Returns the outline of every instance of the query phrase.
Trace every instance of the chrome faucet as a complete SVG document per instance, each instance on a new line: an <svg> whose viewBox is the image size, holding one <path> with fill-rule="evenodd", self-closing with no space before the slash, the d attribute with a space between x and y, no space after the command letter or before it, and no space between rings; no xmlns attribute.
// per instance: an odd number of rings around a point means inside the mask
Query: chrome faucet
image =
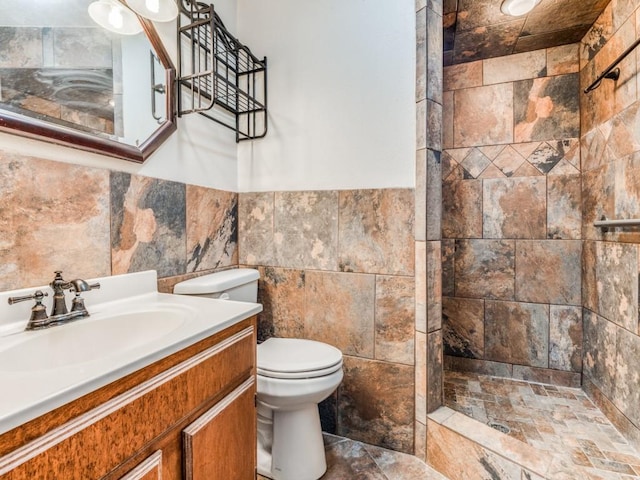
<svg viewBox="0 0 640 480"><path fill-rule="evenodd" d="M61 271L56 271L54 280L49 285L53 291L53 303L50 316L47 315L45 307L42 303L43 298L49 294L38 290L34 294L18 297L10 297L7 302L11 305L20 302L32 299L36 302L31 311L31 316L27 325L26 330L30 330L46 328L52 326L66 323L72 320L89 316L89 313L86 308L80 293L100 288L100 283L89 284L85 281L81 279L76 279L68 282L63 279ZM75 292L75 296L72 301L72 306L71 311L68 311L65 297L65 290L69 290Z"/></svg>

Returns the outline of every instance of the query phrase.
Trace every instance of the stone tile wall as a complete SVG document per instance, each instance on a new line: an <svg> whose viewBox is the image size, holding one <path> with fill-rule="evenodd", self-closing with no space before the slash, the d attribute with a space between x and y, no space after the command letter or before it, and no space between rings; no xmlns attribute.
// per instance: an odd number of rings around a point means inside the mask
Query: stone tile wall
<svg viewBox="0 0 640 480"><path fill-rule="evenodd" d="M451 368L468 369L541 381L575 385L580 383L582 343L581 280L582 235L579 92L579 44L565 46L447 67L444 71L444 149L442 159L443 202L443 310L445 365Z"/></svg>
<svg viewBox="0 0 640 480"><path fill-rule="evenodd" d="M39 159L0 151L0 289L6 290L49 283L55 270L63 270L67 278L88 278L153 269L158 270L162 291L168 291L181 278L237 265L237 194L123 173Z"/></svg>
<svg viewBox="0 0 640 480"><path fill-rule="evenodd" d="M413 238L414 226L414 189L241 193L239 199L239 264L258 267L261 272L259 295L265 309L259 319L259 339L271 336L305 338L321 341L335 346L343 352L345 377L336 394L322 404L323 428L349 438L413 454L414 436L414 358L415 279Z"/></svg>
<svg viewBox="0 0 640 480"><path fill-rule="evenodd" d="M417 127L415 199L415 338L415 455L426 461L427 439L427 414L442 405L443 397L442 312L442 236L441 232L442 212L442 136L443 96L443 0L416 0L416 29L417 37L416 60L416 123Z"/></svg>
<svg viewBox="0 0 640 480"><path fill-rule="evenodd" d="M582 292L584 312L584 377L585 389L598 405L625 435L640 445L640 335L638 312L638 271L640 234L637 228L617 229L606 232L593 226L593 222L604 217L611 219L640 218L640 108L638 64L640 60L640 50L636 50L620 64L621 74L619 81L604 80L598 89L588 94L581 93L581 126L583 220L582 233L585 240L582 262L583 274ZM612 1L582 41L580 56L581 71L580 86L583 90L640 35L640 9L637 2Z"/></svg>

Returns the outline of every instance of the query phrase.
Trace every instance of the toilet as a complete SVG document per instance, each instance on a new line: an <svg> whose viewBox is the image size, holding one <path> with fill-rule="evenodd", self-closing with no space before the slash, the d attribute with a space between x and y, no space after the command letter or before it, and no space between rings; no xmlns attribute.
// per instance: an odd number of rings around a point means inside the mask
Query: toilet
<svg viewBox="0 0 640 480"><path fill-rule="evenodd" d="M258 474L274 480L318 480L327 469L318 408L318 404L329 396L338 386L343 379L342 354L339 349L319 341L285 338L270 338L257 346L257 394L258 436L257 440ZM199 277L176 284L173 293L241 301L257 302L258 270L243 268L219 272Z"/></svg>

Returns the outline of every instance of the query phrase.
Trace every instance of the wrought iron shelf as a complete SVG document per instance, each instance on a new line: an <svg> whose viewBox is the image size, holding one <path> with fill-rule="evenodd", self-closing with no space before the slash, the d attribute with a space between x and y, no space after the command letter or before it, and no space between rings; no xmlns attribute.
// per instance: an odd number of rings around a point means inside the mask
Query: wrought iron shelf
<svg viewBox="0 0 640 480"><path fill-rule="evenodd" d="M179 115L197 112L218 123L235 131L237 142L265 137L267 130L267 58L259 59L227 30L213 6L190 0L181 0L180 5L181 14L178 23L179 84L178 109Z"/></svg>

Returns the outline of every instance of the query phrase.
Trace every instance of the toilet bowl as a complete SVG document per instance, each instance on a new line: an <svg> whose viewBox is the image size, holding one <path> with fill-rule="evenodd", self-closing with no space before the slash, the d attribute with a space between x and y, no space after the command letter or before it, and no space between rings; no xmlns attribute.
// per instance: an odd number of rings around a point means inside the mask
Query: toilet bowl
<svg viewBox="0 0 640 480"><path fill-rule="evenodd" d="M338 348L317 341L285 338L271 338L257 346L257 366L258 474L274 480L317 480L326 472L326 462L318 408L318 403L327 398L338 386L343 379L342 354ZM242 301L256 302L259 271L252 269L234 269L203 276L179 283L174 288L174 293Z"/></svg>
<svg viewBox="0 0 640 480"><path fill-rule="evenodd" d="M341 351L324 343L309 340L282 338L270 338L258 346L257 355L258 445L258 473L273 480L317 480L326 472L326 461L318 408L318 403L327 398L338 386L343 378Z"/></svg>

